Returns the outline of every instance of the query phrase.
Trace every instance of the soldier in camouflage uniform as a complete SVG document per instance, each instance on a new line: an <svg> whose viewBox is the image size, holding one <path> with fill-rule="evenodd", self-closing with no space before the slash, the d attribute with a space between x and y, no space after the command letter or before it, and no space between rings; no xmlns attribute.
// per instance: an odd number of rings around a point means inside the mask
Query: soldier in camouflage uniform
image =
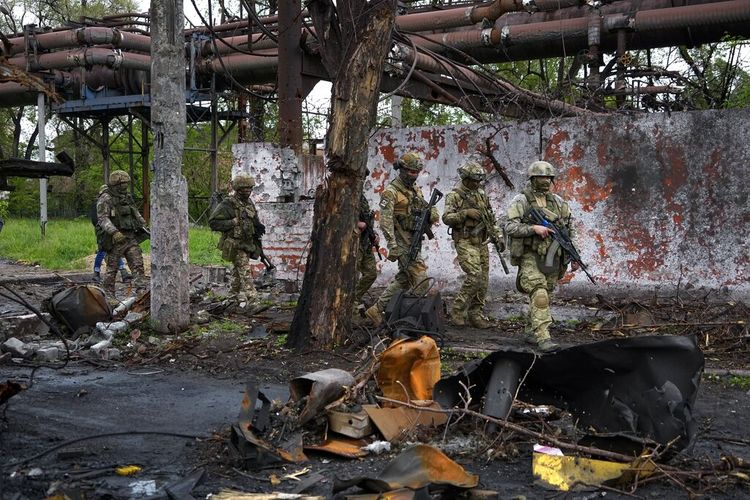
<svg viewBox="0 0 750 500"><path fill-rule="evenodd" d="M549 330L552 320L550 309L550 296L557 282L566 272L569 259L564 255L562 249L550 237L552 231L547 227L531 223L527 218L527 213L532 207L541 211L550 221L566 225L572 240L574 236L569 205L559 196L549 191L555 176L554 168L550 163L543 161L535 161L528 168L529 181L522 193L514 197L508 208L506 230L510 243L511 264L518 267L516 286L519 291L529 296L529 310L526 337L527 342L535 344L543 351L554 350L557 346L550 338ZM573 262L572 269L577 271L578 265Z"/></svg>
<svg viewBox="0 0 750 500"><path fill-rule="evenodd" d="M398 290L411 290L418 294L424 293L428 290L427 267L420 255L405 267L403 258L408 254L417 214L424 210L428 205L423 196L421 190L415 183L423 167L422 160L415 152L407 152L393 166L400 174L386 188L381 195L380 208L380 227L387 241L388 259L398 263L399 271L375 304L365 312L376 326L383 322L382 314L387 304ZM439 214L434 206L429 219L433 225L439 222Z"/></svg>
<svg viewBox="0 0 750 500"><path fill-rule="evenodd" d="M211 229L222 233L217 247L222 251L222 258L233 263L231 292L237 295L239 300L253 303L258 300L258 294L254 285L250 260L260 258L260 238L265 232L265 227L259 220L256 208L250 197L255 182L252 177L245 175L238 175L233 179L232 184L234 195L225 198L212 212L209 218L209 225Z"/></svg>
<svg viewBox="0 0 750 500"><path fill-rule="evenodd" d="M97 220L97 239L101 241L101 249L107 252L106 259L106 271L102 285L105 291L114 297L115 293L115 280L121 258L125 257L133 276L134 285L138 289L145 287L145 278L143 258L139 243L145 239L145 233L143 229L146 223L136 207L133 199L128 190L130 177L125 171L115 170L110 174L106 189L101 190L96 204Z"/></svg>
<svg viewBox="0 0 750 500"><path fill-rule="evenodd" d="M361 195L359 207L358 230L361 232L356 265L360 275L356 283L354 304L355 308L361 303L364 296L377 278L377 274L376 261L373 252L373 247L367 232L368 225L374 232L374 218L368 202L364 195ZM376 233L376 240L375 245L379 244L379 238Z"/></svg>
<svg viewBox="0 0 750 500"><path fill-rule="evenodd" d="M454 300L451 315L453 323L458 326L466 325L466 318L471 325L477 328L489 328L492 324L484 313L488 285L489 263L488 236L490 231L497 232L495 217L486 194L480 186L485 177L485 170L477 163L471 162L461 166L458 171L462 181L446 196L445 209L443 216L443 222L450 227L459 265L466 275L461 288ZM491 221L492 226L487 229L485 221Z"/></svg>

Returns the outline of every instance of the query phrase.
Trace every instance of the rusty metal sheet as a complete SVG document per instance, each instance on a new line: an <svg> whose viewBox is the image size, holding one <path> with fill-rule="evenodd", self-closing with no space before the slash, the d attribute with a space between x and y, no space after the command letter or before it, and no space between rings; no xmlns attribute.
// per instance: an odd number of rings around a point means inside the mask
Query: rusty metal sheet
<svg viewBox="0 0 750 500"><path fill-rule="evenodd" d="M310 451L316 451L328 453L346 458L360 458L368 455L368 451L361 449L368 444L368 441L363 439L355 439L344 437L333 437L329 436L323 443L316 445L306 445L303 449Z"/></svg>
<svg viewBox="0 0 750 500"><path fill-rule="evenodd" d="M437 345L432 338L424 336L417 340L401 339L395 341L380 355L380 367L376 375L376 379L384 397L401 401L424 400L432 400L433 387L440 379L441 364Z"/></svg>
<svg viewBox="0 0 750 500"><path fill-rule="evenodd" d="M394 458L377 477L361 477L335 482L333 489L334 493L356 486L371 492L385 492L405 488L416 490L429 486L449 486L466 489L474 488L478 485L479 477L466 472L463 468L436 448L428 445L418 444L407 449Z"/></svg>
<svg viewBox="0 0 750 500"><path fill-rule="evenodd" d="M398 442L418 425L435 427L443 424L447 422L447 415L443 413L425 410L421 410L405 407L385 408L381 408L374 405L363 405L363 407L375 426L387 442ZM437 403L432 402L426 407L432 409L441 409Z"/></svg>
<svg viewBox="0 0 750 500"><path fill-rule="evenodd" d="M66 289L54 295L50 300L51 311L55 317L61 321L70 329L71 333L75 333L82 327L94 328L97 322L109 322L112 318L112 311L101 288L91 285L78 285Z"/></svg>
<svg viewBox="0 0 750 500"><path fill-rule="evenodd" d="M327 405L344 395L345 387L354 385L354 378L349 372L339 369L329 369L306 374L291 380L289 387L292 401L298 401L305 397L309 397L305 407L298 417L298 424L302 425L314 417Z"/></svg>

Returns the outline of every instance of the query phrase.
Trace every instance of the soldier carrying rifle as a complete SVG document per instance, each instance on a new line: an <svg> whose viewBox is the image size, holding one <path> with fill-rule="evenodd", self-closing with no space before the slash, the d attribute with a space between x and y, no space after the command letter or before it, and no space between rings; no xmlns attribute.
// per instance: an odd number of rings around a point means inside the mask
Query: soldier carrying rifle
<svg viewBox="0 0 750 500"><path fill-rule="evenodd" d="M418 294L426 292L429 286L427 279L427 267L421 256L421 241L424 234L432 235L429 226L439 222L439 214L436 208L426 202L419 187L414 183L424 167L421 158L414 152L407 152L393 166L398 172L398 177L391 182L382 193L380 204L380 226L387 242L388 260L398 263L398 272L376 303L366 311L366 315L376 326L383 322L383 311L390 300L398 290L410 290Z"/></svg>
<svg viewBox="0 0 750 500"><path fill-rule="evenodd" d="M265 263L268 270L273 268L264 255L261 238L265 233L265 226L260 222L256 208L253 202L250 198L255 182L252 177L245 175L237 175L232 182L234 195L225 198L212 212L209 218L209 225L212 230L222 232L221 237L217 246L222 252L222 258L233 263L231 292L237 295L238 300L247 302L249 306L255 305L259 299L259 295L254 286L250 260L259 259Z"/></svg>

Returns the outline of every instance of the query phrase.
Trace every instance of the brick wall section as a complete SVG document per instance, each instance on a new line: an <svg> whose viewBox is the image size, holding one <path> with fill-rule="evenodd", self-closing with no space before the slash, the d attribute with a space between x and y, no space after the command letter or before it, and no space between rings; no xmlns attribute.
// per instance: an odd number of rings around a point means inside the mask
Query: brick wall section
<svg viewBox="0 0 750 500"><path fill-rule="evenodd" d="M628 292L659 287L666 291L674 290L678 283L714 289L726 288L740 297L750 297L748 236L750 232L750 214L746 179L750 178L750 144L743 131L750 129L750 110L732 110L640 115L603 115L543 121L512 122L433 128L389 129L377 132L369 143L369 175L364 190L375 209L381 192L393 176L392 163L401 154L415 148L424 156L427 168L418 180L427 196L434 186L447 193L459 179L455 169L470 157L481 161L489 173L486 189L498 215L503 214L510 199L525 183L525 168L532 160L543 159L552 162L560 171L553 189L570 200L576 220L580 252L601 284L593 288L581 272L564 277L561 292L577 293ZM264 218L276 225L268 241L277 260L290 263L281 274L288 278L300 268L299 252L308 236L313 212L309 201L292 204L263 203L259 206ZM438 287L453 290L459 285L460 271L444 225L436 229L436 240L425 243L423 252ZM493 153L517 187L515 191L509 189L477 150L484 148L486 137L491 137ZM495 256L491 256L491 288L495 293L514 288L515 275L505 276ZM300 186L315 186L324 170L318 166L304 169ZM378 284L383 284L395 271L395 264L384 262ZM235 157L248 158L243 148L251 145L236 145ZM278 175L267 169L260 179L273 178ZM237 171L247 168L240 158L236 166ZM271 197L259 191L258 199Z"/></svg>

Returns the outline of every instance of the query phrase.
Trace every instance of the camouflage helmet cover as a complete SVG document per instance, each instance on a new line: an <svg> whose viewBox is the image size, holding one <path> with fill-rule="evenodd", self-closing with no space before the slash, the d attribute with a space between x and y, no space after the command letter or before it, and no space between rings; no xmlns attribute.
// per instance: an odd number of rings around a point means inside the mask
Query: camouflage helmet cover
<svg viewBox="0 0 750 500"><path fill-rule="evenodd" d="M424 167L422 160L418 154L414 152L406 152L397 162L396 167L411 171L421 171Z"/></svg>
<svg viewBox="0 0 750 500"><path fill-rule="evenodd" d="M485 179L486 173L483 167L479 163L473 162L469 162L459 167L458 172L461 178L461 179L465 179L477 181L482 181Z"/></svg>
<svg viewBox="0 0 750 500"><path fill-rule="evenodd" d="M110 173L107 184L110 186L115 186L126 183L129 183L131 179L128 173L122 170L115 170Z"/></svg>
<svg viewBox="0 0 750 500"><path fill-rule="evenodd" d="M556 173L554 168L549 162L543 161L535 161L529 165L528 170L528 177L531 178L536 176L545 177L555 177Z"/></svg>
<svg viewBox="0 0 750 500"><path fill-rule="evenodd" d="M232 181L232 186L235 190L253 188L255 185L255 181L253 177L246 175L241 175L236 176Z"/></svg>

